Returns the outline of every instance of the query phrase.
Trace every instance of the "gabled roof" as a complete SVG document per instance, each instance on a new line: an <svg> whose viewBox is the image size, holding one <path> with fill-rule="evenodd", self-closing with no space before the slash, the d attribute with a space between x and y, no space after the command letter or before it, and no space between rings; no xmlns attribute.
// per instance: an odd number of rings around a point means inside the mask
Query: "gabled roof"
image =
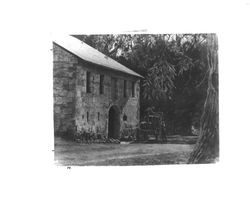
<svg viewBox="0 0 250 200"><path fill-rule="evenodd" d="M103 66L110 69L123 72L132 75L139 77L143 77L142 76L135 72L129 69L123 65L112 59L90 46L78 39L72 36L59 36L61 37L56 37L53 41L60 46L82 59L89 62Z"/></svg>

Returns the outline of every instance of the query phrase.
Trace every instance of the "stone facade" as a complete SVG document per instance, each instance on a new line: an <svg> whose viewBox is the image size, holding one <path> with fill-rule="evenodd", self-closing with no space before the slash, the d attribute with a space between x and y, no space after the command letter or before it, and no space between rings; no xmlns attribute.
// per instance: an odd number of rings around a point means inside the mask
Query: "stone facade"
<svg viewBox="0 0 250 200"><path fill-rule="evenodd" d="M140 81L138 77L118 71L115 71L108 68L87 62L77 57L61 47L54 43L53 47L54 59L54 124L55 134L61 135L71 131L77 134L84 131L87 132L104 135L110 137L111 126L114 126L116 131L116 135L111 137L120 138L122 132L126 129L135 129L139 124L139 109Z"/></svg>

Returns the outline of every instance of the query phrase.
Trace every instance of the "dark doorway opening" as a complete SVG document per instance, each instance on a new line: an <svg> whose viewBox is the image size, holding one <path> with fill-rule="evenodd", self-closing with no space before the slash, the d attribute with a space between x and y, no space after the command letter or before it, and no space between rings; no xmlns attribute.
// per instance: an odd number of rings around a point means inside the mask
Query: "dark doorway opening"
<svg viewBox="0 0 250 200"><path fill-rule="evenodd" d="M109 111L109 116L108 133L108 138L118 139L120 134L119 135L120 129L120 115L118 107L114 106L112 106Z"/></svg>

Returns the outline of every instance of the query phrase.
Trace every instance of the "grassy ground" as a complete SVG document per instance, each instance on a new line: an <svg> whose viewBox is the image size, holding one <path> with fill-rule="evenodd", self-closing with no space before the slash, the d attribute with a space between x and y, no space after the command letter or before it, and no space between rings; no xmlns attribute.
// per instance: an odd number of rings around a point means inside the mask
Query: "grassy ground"
<svg viewBox="0 0 250 200"><path fill-rule="evenodd" d="M186 163L189 156L194 146L193 144L127 144L89 144L77 143L64 140L59 138L55 138L55 160L58 165L64 165L68 166L79 165L81 166L86 165L121 165L125 166L132 165L140 165L173 164L177 164Z"/></svg>

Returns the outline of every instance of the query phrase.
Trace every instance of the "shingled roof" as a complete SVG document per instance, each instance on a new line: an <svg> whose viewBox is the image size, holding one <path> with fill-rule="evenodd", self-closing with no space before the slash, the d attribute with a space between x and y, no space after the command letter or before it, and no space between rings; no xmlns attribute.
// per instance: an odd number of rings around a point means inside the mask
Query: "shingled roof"
<svg viewBox="0 0 250 200"><path fill-rule="evenodd" d="M60 46L64 48L73 54L86 61L99 65L103 66L110 69L123 72L132 75L139 77L143 77L142 76L135 72L129 69L128 68L109 57L100 52L94 48L90 46L78 39L72 36L58 36L52 41L54 42Z"/></svg>

